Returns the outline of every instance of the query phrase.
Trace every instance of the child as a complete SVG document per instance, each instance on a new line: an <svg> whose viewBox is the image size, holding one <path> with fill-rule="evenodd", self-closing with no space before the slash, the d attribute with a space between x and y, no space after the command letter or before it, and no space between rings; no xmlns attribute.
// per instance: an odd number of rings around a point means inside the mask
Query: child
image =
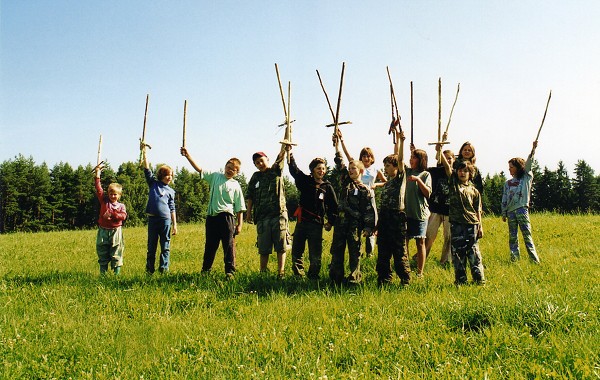
<svg viewBox="0 0 600 380"><path fill-rule="evenodd" d="M336 168L340 173L340 189L338 209L338 216L334 227L333 238L330 251L332 256L329 274L331 280L336 284L341 284L344 279L344 255L347 243L349 254L349 263L350 271L347 281L351 284L357 284L361 282L362 276L360 269L360 254L361 236L371 236L374 230L376 214L371 189L367 188L360 180L364 170L363 162L356 160L349 161L348 168L344 165L341 153L339 149L341 134L333 137L336 149L336 154L335 158Z"/></svg>
<svg viewBox="0 0 600 380"><path fill-rule="evenodd" d="M464 161L468 161L473 165L474 173L471 177L471 180L479 192L482 197L483 195L483 180L479 169L475 166L476 162L475 149L473 145L468 141L461 146L457 159L454 161L453 168L456 169L457 165Z"/></svg>
<svg viewBox="0 0 600 380"><path fill-rule="evenodd" d="M258 171L253 174L248 184L246 195L246 221L250 223L253 219L257 229L257 245L260 257L260 272L266 272L270 254L276 249L278 264L278 278L284 278L286 252L290 245L290 241L284 184L282 176L286 146L282 144L281 149L273 165L269 168L269 158L262 152L253 153L252 159Z"/></svg>
<svg viewBox="0 0 600 380"><path fill-rule="evenodd" d="M387 181L381 170L376 169L373 165L375 161L374 154L370 147L365 147L361 149L359 157L365 169L361 177L361 182L367 186L367 188L371 190L372 197L375 198L374 189L383 185ZM371 234L365 238L365 252L368 258L371 256L375 245L375 235ZM343 150L349 163L354 160L347 149L344 143L343 137L339 134L340 141L341 141ZM377 211L375 207L375 223L377 223Z"/></svg>
<svg viewBox="0 0 600 380"><path fill-rule="evenodd" d="M324 179L327 169L325 160L321 158L314 158L309 165L311 175L306 175L298 168L292 153L290 152L289 170L300 193L299 205L294 215L298 218L293 236L292 247L292 269L294 274L301 277L305 276L303 260L303 255L306 243L308 243L310 266L306 274L309 279L318 279L321 268L322 254L323 227L327 231L331 230L332 224L335 224L338 204L332 184Z"/></svg>
<svg viewBox="0 0 600 380"><path fill-rule="evenodd" d="M147 251L146 272L151 275L155 272L155 264L157 245L160 239L160 248L159 273L167 273L169 269L170 259L170 234L176 235L177 231L176 215L174 199L175 199L175 192L169 185L173 179L173 171L169 166L165 165L159 167L156 176L150 171L148 162L146 149L147 145L142 143L141 147L145 178L149 188L149 194L146 208L146 212L148 216L148 234Z"/></svg>
<svg viewBox="0 0 600 380"><path fill-rule="evenodd" d="M454 171L443 153L441 158L449 180L450 191L449 198L449 216L451 227L451 240L452 260L455 271L455 285L461 285L467 282L466 266L469 261L473 281L480 284L485 284L484 269L478 245L478 239L483 238L482 217L482 202L480 193L470 180L474 172L474 168L470 161L464 160L457 165ZM437 144L436 149L441 150L442 144Z"/></svg>
<svg viewBox="0 0 600 380"><path fill-rule="evenodd" d="M534 155L537 145L537 141L534 141L532 150L526 162L521 158L513 158L508 161L509 165L509 169L512 179L507 180L504 186L502 201L502 218L505 223L508 219L509 235L509 245L512 262L519 260L518 228L521 229L526 248L530 258L534 263L539 264L540 260L536 252L531 232L531 225L528 211L530 200L531 188L533 180L533 174L531 170Z"/></svg>
<svg viewBox="0 0 600 380"><path fill-rule="evenodd" d="M122 225L127 216L125 204L119 203L122 192L122 186L117 183L111 183L108 187L108 195L105 194L101 185L100 178L102 167L98 166L95 171L95 185L97 197L100 203L100 210L98 222L98 230L96 242L96 247L101 275L107 272L109 262L116 276L120 273L123 262L124 243L122 232Z"/></svg>
<svg viewBox="0 0 600 380"><path fill-rule="evenodd" d="M407 253L405 249L406 229L405 197L406 179L405 167L403 163L403 145L405 137L403 133L396 131L396 143L394 153L383 159L384 171L388 179L382 188L378 222L376 230L377 234L378 254L376 268L378 276L378 285L390 283L392 279L392 272L390 266L390 262L393 256L395 271L400 278L402 284L406 285L410 284L410 268Z"/></svg>
<svg viewBox="0 0 600 380"><path fill-rule="evenodd" d="M431 176L432 182L432 191L428 202L430 214L427 224L426 237L425 241L426 257L427 258L434 243L437 236L440 225L443 225L443 232L444 240L440 262L443 267L451 261L451 245L449 215L449 196L448 178L440 157L440 161L436 167L431 167L427 169ZM454 160L454 154L451 150L446 150L442 153L452 167Z"/></svg>
<svg viewBox="0 0 600 380"><path fill-rule="evenodd" d="M236 270L235 236L241 233L243 222L243 215L246 210L243 193L240 184L233 177L239 173L241 163L239 159L233 157L227 161L223 173L219 172L204 174L201 167L197 165L185 147L181 147L180 152L189 162L196 171L202 174L203 178L209 183L210 195L206 223L206 238L202 269L204 273L211 271L220 241L223 247L226 279L232 279Z"/></svg>
<svg viewBox="0 0 600 380"><path fill-rule="evenodd" d="M425 241L427 226L427 221L429 217L428 200L431 193L431 177L427 169L428 158L425 150L415 149L411 143L411 148L410 167L406 167L406 174L407 178L405 199L406 203L407 229L407 250L409 240L415 239L416 246L417 278L422 278L426 257Z"/></svg>

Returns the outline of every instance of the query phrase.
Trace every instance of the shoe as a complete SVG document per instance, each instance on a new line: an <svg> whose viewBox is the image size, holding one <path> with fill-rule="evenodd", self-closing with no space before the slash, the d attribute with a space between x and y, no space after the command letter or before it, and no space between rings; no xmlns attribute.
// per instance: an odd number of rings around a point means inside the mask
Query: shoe
<svg viewBox="0 0 600 380"><path fill-rule="evenodd" d="M279 279L283 279L285 277L285 273L284 272L280 272L277 274L277 278Z"/></svg>
<svg viewBox="0 0 600 380"><path fill-rule="evenodd" d="M226 273L225 278L226 281L230 281L234 279L234 273L233 273L229 272L231 273Z"/></svg>

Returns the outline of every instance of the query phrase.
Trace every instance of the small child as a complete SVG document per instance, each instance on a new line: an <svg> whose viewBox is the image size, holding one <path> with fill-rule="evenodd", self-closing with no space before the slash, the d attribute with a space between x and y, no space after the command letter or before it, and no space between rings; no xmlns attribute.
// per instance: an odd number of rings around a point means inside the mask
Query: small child
<svg viewBox="0 0 600 380"><path fill-rule="evenodd" d="M427 226L427 222L429 217L428 199L431 193L431 176L427 170L428 157L426 152L421 149L416 149L411 143L411 149L410 166L406 168L406 174L407 178L405 199L406 203L407 229L407 250L410 239L415 239L416 246L417 278L422 278L426 259L426 251L425 242Z"/></svg>
<svg viewBox="0 0 600 380"><path fill-rule="evenodd" d="M171 233L176 236L177 230L175 203L175 192L169 185L172 181L174 176L173 171L169 166L165 165L159 167L156 176L150 171L149 165L147 157L146 144L141 143L142 160L144 168L144 175L149 188L148 202L145 210L148 217L148 234L147 249L146 272L151 276L155 271L156 254L158 242L160 239L160 248L159 273L167 273L169 269L170 259L170 245Z"/></svg>
<svg viewBox="0 0 600 380"><path fill-rule="evenodd" d="M407 286L410 282L410 267L407 253L405 249L406 233L406 224L405 201L406 178L405 167L403 161L403 145L405 137L402 132L396 131L396 143L393 154L386 156L383 161L384 171L388 178L387 182L382 186L377 232L378 254L376 268L378 276L378 285L383 285L392 282L392 273L390 265L393 256L394 262L394 270L400 278L402 284Z"/></svg>
<svg viewBox="0 0 600 380"><path fill-rule="evenodd" d="M336 284L341 284L344 279L344 255L347 243L349 254L349 263L350 273L346 280L351 284L357 284L361 282L362 276L360 269L360 256L361 236L371 236L374 230L376 217L374 199L371 192L360 180L364 170L363 162L356 160L350 160L347 169L343 162L342 154L339 149L340 133L334 140L336 151L335 161L337 169L340 173L340 189L338 209L338 216L334 227L333 238L330 251L332 256L329 274L331 280Z"/></svg>
<svg viewBox="0 0 600 380"><path fill-rule="evenodd" d="M451 260L451 239L449 217L449 196L448 178L440 157L440 161L436 167L431 167L427 169L431 176L432 180L432 191L428 202L430 214L427 225L425 244L426 254L427 258L436 239L440 225L443 225L443 234L444 240L440 262L441 266L446 266ZM442 153L452 167L454 160L454 153L450 150L444 150Z"/></svg>
<svg viewBox="0 0 600 380"><path fill-rule="evenodd" d="M528 212L530 201L531 190L533 179L532 166L535 150L537 146L537 141L534 141L532 150L528 157L526 162L521 158L513 158L508 161L509 165L509 171L512 178L506 181L503 191L501 212L503 221L508 221L509 233L509 246L512 261L517 261L519 257L518 230L520 227L522 233L526 248L530 258L534 263L539 264L540 260L537 254L533 240L531 225Z"/></svg>
<svg viewBox="0 0 600 380"><path fill-rule="evenodd" d="M227 161L223 173L219 172L204 174L202 169L194 160L185 147L181 147L180 152L189 162L196 171L209 183L210 195L205 226L206 230L206 236L202 272L206 273L211 271L220 242L222 242L224 254L224 263L226 279L233 279L236 269L235 236L241 233L243 222L243 215L246 210L243 193L240 184L234 178L239 172L242 162L236 158L232 158Z"/></svg>
<svg viewBox="0 0 600 380"><path fill-rule="evenodd" d="M475 166L476 162L475 147L468 141L463 143L459 151L458 156L454 162L452 168L456 169L459 164L464 161L470 162L473 166L474 173L471 177L471 181L479 192L482 197L483 195L483 181L481 173L477 166Z"/></svg>
<svg viewBox="0 0 600 380"><path fill-rule="evenodd" d="M376 169L373 165L375 161L374 153L370 147L365 147L361 149L359 157L364 167L364 171L361 177L361 182L367 186L367 188L371 190L372 197L375 198L375 194L374 189L382 186L387 180L381 170ZM365 238L365 252L367 257L371 257L375 244L376 239L373 233ZM343 137L339 133L339 136L342 146L344 152L349 163L355 159L350 154L345 145ZM377 224L377 211L375 207L375 224Z"/></svg>
<svg viewBox="0 0 600 380"><path fill-rule="evenodd" d="M255 152L252 157L254 164L258 170L253 174L248 183L246 195L246 222L254 221L257 229L257 245L260 257L260 272L266 272L270 255L274 248L277 254L278 264L278 278L284 278L286 252L289 248L290 242L288 216L282 172L284 165L284 158L286 150L286 146L282 144L281 149L273 165L269 167L269 160L264 152Z"/></svg>
<svg viewBox="0 0 600 380"><path fill-rule="evenodd" d="M122 224L127 217L126 206L119 202L122 192L122 186L117 183L112 183L108 186L107 195L103 191L100 180L102 167L100 166L95 169L95 184L96 194L100 204L100 209L98 223L99 226L96 241L96 247L99 265L101 274L106 274L109 262L116 276L120 273L123 262L124 244L122 232Z"/></svg>
<svg viewBox="0 0 600 380"><path fill-rule="evenodd" d="M474 283L485 284L484 268L477 240L483 237L482 218L482 200L479 192L471 181L474 172L474 168L470 161L465 160L458 163L454 171L443 153L441 157L449 180L450 191L449 198L449 216L451 227L451 240L452 260L455 272L455 285L461 285L467 283L466 265L469 261L471 273ZM437 144L436 149L441 150L442 144Z"/></svg>
<svg viewBox="0 0 600 380"><path fill-rule="evenodd" d="M338 204L334 190L330 182L323 180L327 170L325 159L315 158L309 163L310 175L306 175L299 169L291 152L290 153L289 170L300 193L299 205L294 214L297 218L297 223L293 234L292 247L292 269L294 274L301 277L305 276L303 260L303 254L307 241L308 243L310 265L306 276L310 279L319 279L322 262L323 227L327 231L331 230L333 224L335 224Z"/></svg>

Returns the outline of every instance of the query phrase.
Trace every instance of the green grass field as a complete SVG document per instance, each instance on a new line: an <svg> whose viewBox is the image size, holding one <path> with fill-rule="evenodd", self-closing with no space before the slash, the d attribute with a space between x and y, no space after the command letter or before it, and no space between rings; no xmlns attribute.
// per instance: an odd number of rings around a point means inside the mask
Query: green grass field
<svg viewBox="0 0 600 380"><path fill-rule="evenodd" d="M566 216L534 213L532 221L536 243L543 265L530 264L524 251L520 263L510 263L507 247L507 228L498 217L484 220L485 236L480 242L488 283L484 286L453 287L453 269L444 269L437 263L441 246L440 235L427 264L424 279L402 288L396 278L394 285L381 289L376 286L375 258L362 260L365 284L355 288L333 288L326 279L331 235L325 237L322 281L299 280L289 276L280 282L273 274L258 274L259 260L254 248L255 227L247 224L237 243L238 272L234 281L225 281L220 250L211 275L200 276L204 231L204 225L179 225L179 234L172 239L171 274L145 276L145 228L125 228L125 263L121 277L98 275L95 250L95 231L0 235L0 371L2 378L110 379L257 378L347 379L382 378L600 379L600 259L600 216Z"/></svg>

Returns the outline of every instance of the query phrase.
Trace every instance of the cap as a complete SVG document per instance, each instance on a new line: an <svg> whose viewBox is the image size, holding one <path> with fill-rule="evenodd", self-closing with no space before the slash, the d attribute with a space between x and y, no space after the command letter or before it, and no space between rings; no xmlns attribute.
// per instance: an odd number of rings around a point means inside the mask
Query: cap
<svg viewBox="0 0 600 380"><path fill-rule="evenodd" d="M264 152L260 151L255 153L252 155L252 160L253 162L262 157L267 157L267 156Z"/></svg>

